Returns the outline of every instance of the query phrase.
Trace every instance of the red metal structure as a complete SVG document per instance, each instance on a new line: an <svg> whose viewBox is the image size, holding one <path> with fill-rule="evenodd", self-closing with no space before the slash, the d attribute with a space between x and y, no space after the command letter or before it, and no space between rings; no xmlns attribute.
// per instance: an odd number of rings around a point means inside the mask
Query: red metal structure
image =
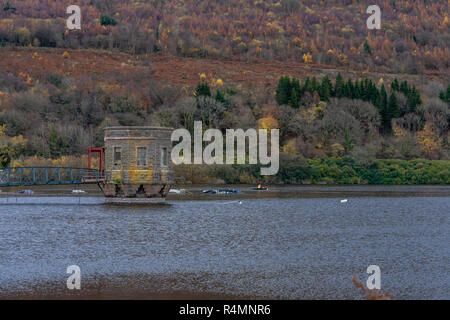
<svg viewBox="0 0 450 320"><path fill-rule="evenodd" d="M101 147L90 147L88 148L89 154L89 169L92 169L92 154L95 153L99 153L100 157L99 162L99 170L102 174L103 172L104 160L104 156L105 148Z"/></svg>

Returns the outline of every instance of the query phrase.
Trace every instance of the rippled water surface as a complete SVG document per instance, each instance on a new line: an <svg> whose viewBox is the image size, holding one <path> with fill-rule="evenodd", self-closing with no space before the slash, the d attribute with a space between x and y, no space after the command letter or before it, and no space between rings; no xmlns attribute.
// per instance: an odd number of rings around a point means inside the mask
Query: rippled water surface
<svg viewBox="0 0 450 320"><path fill-rule="evenodd" d="M435 197L366 197L362 191L358 197L349 197L348 203L341 203L340 198L316 197L243 199L241 204L231 196L227 199L170 201L164 206L115 206L103 204L102 198L92 197L76 198L56 198L41 197L6 200L0 197L0 288L3 292L15 288L26 288L37 282L58 281L65 285L67 266L74 264L81 266L83 279L103 275L112 279L115 275L142 274L170 280L159 284L166 290L206 291L249 296L260 296L278 298L355 298L359 293L350 280L354 273L363 283L367 279L366 268L373 264L380 266L382 274L382 288L390 292L395 298L450 299L450 198L446 194Z"/></svg>

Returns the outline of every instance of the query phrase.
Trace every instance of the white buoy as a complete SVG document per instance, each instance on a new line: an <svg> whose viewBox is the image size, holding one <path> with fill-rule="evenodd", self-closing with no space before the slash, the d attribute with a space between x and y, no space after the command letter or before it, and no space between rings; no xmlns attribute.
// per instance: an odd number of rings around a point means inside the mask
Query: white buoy
<svg viewBox="0 0 450 320"><path fill-rule="evenodd" d="M341 203L347 203L348 201L348 199L345 199L341 200Z"/></svg>

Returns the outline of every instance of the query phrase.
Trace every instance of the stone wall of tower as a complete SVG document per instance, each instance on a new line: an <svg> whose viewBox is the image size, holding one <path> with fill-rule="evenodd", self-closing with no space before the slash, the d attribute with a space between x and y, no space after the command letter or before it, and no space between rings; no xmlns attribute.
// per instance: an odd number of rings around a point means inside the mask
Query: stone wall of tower
<svg viewBox="0 0 450 320"><path fill-rule="evenodd" d="M174 181L170 154L172 144L170 139L172 131L170 128L148 127L108 127L104 129L105 131L105 181L101 187L106 197L130 198L137 197L143 198L162 197L166 195ZM139 147L141 153L145 153L145 159L144 163L138 163L138 151ZM116 148L120 148L120 161L115 161L114 155ZM163 158L165 153L165 162Z"/></svg>

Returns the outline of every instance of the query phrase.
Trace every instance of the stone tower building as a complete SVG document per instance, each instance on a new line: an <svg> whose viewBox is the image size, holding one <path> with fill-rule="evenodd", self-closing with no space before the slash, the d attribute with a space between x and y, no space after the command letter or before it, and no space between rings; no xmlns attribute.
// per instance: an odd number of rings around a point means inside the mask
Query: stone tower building
<svg viewBox="0 0 450 320"><path fill-rule="evenodd" d="M172 169L171 154L171 128L151 127L108 127L104 129L105 135L105 180L100 186L108 203L151 203L164 201L167 194L174 181Z"/></svg>

